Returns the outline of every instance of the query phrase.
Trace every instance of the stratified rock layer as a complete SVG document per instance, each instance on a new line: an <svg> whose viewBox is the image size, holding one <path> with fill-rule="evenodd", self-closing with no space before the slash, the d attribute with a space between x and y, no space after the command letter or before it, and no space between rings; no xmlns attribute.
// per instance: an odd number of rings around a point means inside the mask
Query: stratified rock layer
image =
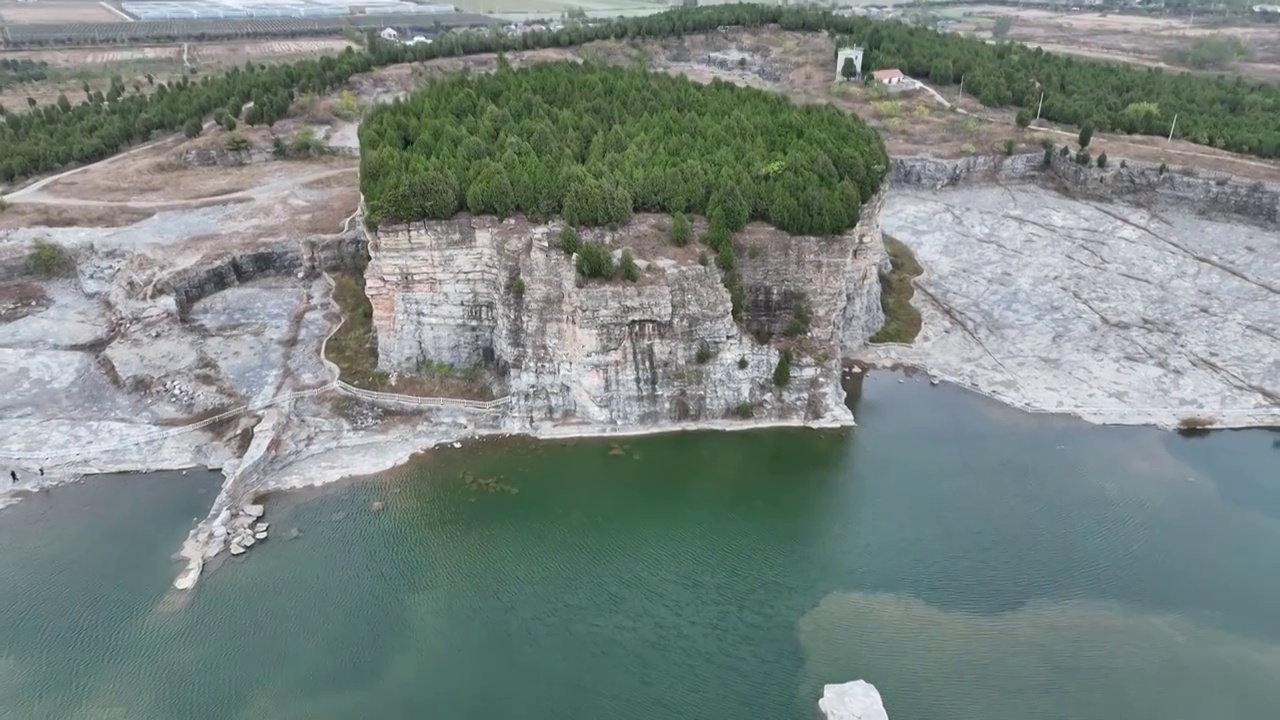
<svg viewBox="0 0 1280 720"><path fill-rule="evenodd" d="M561 225L465 216L449 221L385 227L370 233L370 259L365 278L378 338L380 368L403 372L435 364L496 369L505 380L510 401L507 425L513 429L546 431L586 423L596 427L649 428L744 419L814 425L851 424L840 382L840 361L847 347L861 345L882 323L877 270L884 254L878 227L879 198L866 207L859 227L838 238L789 237L762 226L750 226L739 235L738 267L746 293L742 324L733 320L731 298L716 267L700 265L695 248L677 249L666 244L659 218L642 217L620 231L583 233L583 242L608 242L617 250L630 246L642 269L640 282L579 280L571 259L557 247ZM761 343L756 332L783 335L806 304L810 321L801 336ZM793 351L791 382L775 387L773 373L785 345Z"/></svg>

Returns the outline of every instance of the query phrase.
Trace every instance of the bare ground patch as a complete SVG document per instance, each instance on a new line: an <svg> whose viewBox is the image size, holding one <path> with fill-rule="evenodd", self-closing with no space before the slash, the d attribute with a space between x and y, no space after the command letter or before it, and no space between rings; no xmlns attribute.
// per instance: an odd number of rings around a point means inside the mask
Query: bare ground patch
<svg viewBox="0 0 1280 720"><path fill-rule="evenodd" d="M1237 62L1230 70L1251 77L1274 80L1280 77L1280 26L1273 24L1230 24L1201 21L1197 23L1188 17L1154 17L1089 12L1059 13L1046 10L991 6L971 6L964 9L962 18L955 23L952 30L981 37L990 37L997 17L1011 17L1010 39L1056 52L1117 62L1195 70L1166 64L1170 53L1183 48L1196 39L1211 35L1235 36L1253 50L1252 62ZM1218 74L1219 70L1205 70L1209 74Z"/></svg>
<svg viewBox="0 0 1280 720"><path fill-rule="evenodd" d="M51 204L35 203L14 203L0 213L0 229L6 229L28 227L118 227L130 225L141 221L155 214L154 210L114 207L71 207Z"/></svg>

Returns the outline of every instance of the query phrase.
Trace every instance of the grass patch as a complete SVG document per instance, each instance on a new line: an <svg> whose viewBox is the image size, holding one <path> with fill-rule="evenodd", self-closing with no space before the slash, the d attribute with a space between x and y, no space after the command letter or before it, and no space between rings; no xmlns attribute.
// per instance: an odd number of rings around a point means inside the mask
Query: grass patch
<svg viewBox="0 0 1280 720"><path fill-rule="evenodd" d="M912 343L921 329L922 321L919 311L910 303L915 291L911 281L922 274L923 270L907 246L889 235L884 235L883 239L893 267L888 276L882 279L881 305L885 315L885 322L881 329L870 338L871 343Z"/></svg>
<svg viewBox="0 0 1280 720"><path fill-rule="evenodd" d="M75 260L68 250L63 247L44 238L36 238L27 258L28 269L37 276L47 279L70 276L75 270Z"/></svg>
<svg viewBox="0 0 1280 720"><path fill-rule="evenodd" d="M335 286L333 297L343 313L344 319L342 325L329 340L325 348L326 357L339 367L342 380L358 387L381 391L389 389L389 375L377 368L377 340L372 321L372 307L364 291L363 272L352 270L332 274Z"/></svg>

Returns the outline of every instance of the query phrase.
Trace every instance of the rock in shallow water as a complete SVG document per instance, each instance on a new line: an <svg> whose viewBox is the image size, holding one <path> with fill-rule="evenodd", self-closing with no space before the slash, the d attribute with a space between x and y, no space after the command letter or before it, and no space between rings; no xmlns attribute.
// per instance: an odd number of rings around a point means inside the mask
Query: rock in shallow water
<svg viewBox="0 0 1280 720"><path fill-rule="evenodd" d="M873 685L862 680L856 680L841 684L828 684L824 686L823 696L818 703L825 720L889 720L878 690Z"/></svg>

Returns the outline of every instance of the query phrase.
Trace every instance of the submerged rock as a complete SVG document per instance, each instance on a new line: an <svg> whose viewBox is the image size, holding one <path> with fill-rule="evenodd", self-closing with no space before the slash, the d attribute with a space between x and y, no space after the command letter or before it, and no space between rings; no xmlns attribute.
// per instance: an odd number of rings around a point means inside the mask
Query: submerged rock
<svg viewBox="0 0 1280 720"><path fill-rule="evenodd" d="M823 697L818 701L819 708L826 720L888 720L888 716L879 693L875 686L863 680L857 680L841 684L828 684L824 686Z"/></svg>

